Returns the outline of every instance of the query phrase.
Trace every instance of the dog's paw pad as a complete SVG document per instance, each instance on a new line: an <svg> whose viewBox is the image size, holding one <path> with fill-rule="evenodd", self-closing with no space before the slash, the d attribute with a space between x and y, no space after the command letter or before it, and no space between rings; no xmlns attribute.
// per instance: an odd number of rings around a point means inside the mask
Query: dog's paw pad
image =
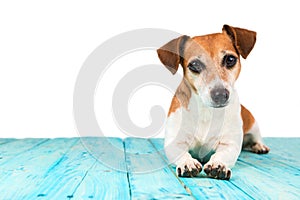
<svg viewBox="0 0 300 200"><path fill-rule="evenodd" d="M202 166L198 160L192 158L187 160L181 164L179 164L176 168L177 175L181 177L194 177L198 175L201 171L202 170Z"/></svg>
<svg viewBox="0 0 300 200"><path fill-rule="evenodd" d="M258 154L265 154L269 152L270 150L270 148L265 145L261 143L257 143L255 144L251 147L251 151Z"/></svg>
<svg viewBox="0 0 300 200"><path fill-rule="evenodd" d="M231 172L230 168L228 168L224 165L220 163L207 163L204 167L204 171L209 177L219 179L225 180L229 180L231 176Z"/></svg>

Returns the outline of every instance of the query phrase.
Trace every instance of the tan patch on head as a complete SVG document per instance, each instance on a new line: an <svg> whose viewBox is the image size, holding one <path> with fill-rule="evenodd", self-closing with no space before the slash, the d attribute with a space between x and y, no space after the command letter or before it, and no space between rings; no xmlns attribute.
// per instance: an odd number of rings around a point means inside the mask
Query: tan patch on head
<svg viewBox="0 0 300 200"><path fill-rule="evenodd" d="M206 105L210 106L214 106L215 102L214 103L211 97L211 89L218 87L223 87L228 90L230 94L234 85L234 83L238 76L239 75L240 67L239 55L234 46L231 40L227 34L223 32L224 33L218 33L207 35L194 37L186 41L181 64L183 68L184 73L184 77L190 87L191 90L197 94L200 94L202 100ZM235 56L237 60L235 65L231 68L226 67L224 63L224 57L230 55ZM203 67L199 73L197 71L189 69L189 64L197 61L201 62Z"/></svg>
<svg viewBox="0 0 300 200"><path fill-rule="evenodd" d="M184 54L184 60L183 65L184 73L186 75L187 67L191 59L202 55L202 59L206 60L207 67L213 67L211 70L215 73L208 73L205 79L208 83L212 81L215 77L217 71L218 75L222 80L227 81L233 78L230 76L234 76L234 81L238 78L240 71L240 66L239 55L234 46L231 40L227 34L223 32L224 33L218 33L201 36L197 36L193 38L187 42L186 47ZM232 54L238 58L237 64L234 68L234 73L229 73L229 70L222 66L223 58L225 54ZM189 79L188 77L185 78Z"/></svg>
<svg viewBox="0 0 300 200"><path fill-rule="evenodd" d="M243 122L243 130L244 134L249 133L247 132L251 129L255 122L255 118L253 116L250 112L250 111L246 109L242 104L241 107L241 115Z"/></svg>
<svg viewBox="0 0 300 200"><path fill-rule="evenodd" d="M219 73L220 76L222 80L227 81L228 81L229 77L228 76L227 69L224 67L222 67L222 60L223 56L227 53L234 53L237 58L238 54L231 40L228 36L227 34L221 33L215 33L217 34L213 34L202 36L197 36L193 38L196 42L202 46L218 67Z"/></svg>
<svg viewBox="0 0 300 200"><path fill-rule="evenodd" d="M201 36L199 36L193 37L193 40L200 44L212 58L216 57L220 50L230 50L234 52L236 51L230 39L226 34L222 33L214 33L216 34L212 34Z"/></svg>

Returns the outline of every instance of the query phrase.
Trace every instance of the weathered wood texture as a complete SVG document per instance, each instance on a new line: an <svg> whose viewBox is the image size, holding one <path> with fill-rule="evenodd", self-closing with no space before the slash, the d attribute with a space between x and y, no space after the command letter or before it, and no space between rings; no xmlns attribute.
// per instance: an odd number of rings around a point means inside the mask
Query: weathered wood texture
<svg viewBox="0 0 300 200"><path fill-rule="evenodd" d="M236 165L232 170L232 178L228 181L218 180L207 178L203 172L196 178L178 178L175 174L175 168L169 164L163 152L163 139L151 139L129 138L124 140L117 138L83 138L31 139L0 139L0 199L99 199L300 199L300 138L265 138L265 142L270 146L271 152L266 155L258 155L247 152L242 152Z"/></svg>

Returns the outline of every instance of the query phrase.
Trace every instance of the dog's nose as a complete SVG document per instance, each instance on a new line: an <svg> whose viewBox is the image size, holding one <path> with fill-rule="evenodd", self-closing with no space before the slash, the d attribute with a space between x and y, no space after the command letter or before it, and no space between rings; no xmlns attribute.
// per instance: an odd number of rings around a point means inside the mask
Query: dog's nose
<svg viewBox="0 0 300 200"><path fill-rule="evenodd" d="M222 87L218 87L213 89L212 89L210 93L212 99L214 103L216 103L218 105L224 105L227 101L229 98L229 92L226 88Z"/></svg>

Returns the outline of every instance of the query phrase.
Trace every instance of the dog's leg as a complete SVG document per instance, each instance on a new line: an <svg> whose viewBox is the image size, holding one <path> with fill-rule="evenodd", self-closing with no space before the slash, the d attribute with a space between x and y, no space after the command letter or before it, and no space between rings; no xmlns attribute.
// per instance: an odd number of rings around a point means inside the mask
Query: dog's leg
<svg viewBox="0 0 300 200"><path fill-rule="evenodd" d="M243 123L243 130L244 134L243 145L243 150L250 151L259 154L264 154L268 153L270 149L265 145L263 144L260 132L259 127L255 119L249 110L247 109L242 105L241 106L241 112Z"/></svg>
<svg viewBox="0 0 300 200"><path fill-rule="evenodd" d="M178 176L187 177L194 177L198 175L201 171L202 170L202 166L200 162L196 159L194 159L188 151L190 145L188 141L184 141L182 137L178 138L173 139L175 140L165 142L165 152L170 162L176 165L176 173Z"/></svg>
<svg viewBox="0 0 300 200"><path fill-rule="evenodd" d="M202 166L200 162L196 159L194 159L188 151L189 147L191 144L182 137L178 137L173 140L171 140L167 137L165 141L165 152L167 157L170 162L176 165L176 173L178 176L187 177L194 177L198 175L201 171L202 170Z"/></svg>
<svg viewBox="0 0 300 200"><path fill-rule="evenodd" d="M193 158L188 152L191 145L191 141L194 140L193 136L188 134L186 128L182 128L182 109L178 109L178 110L170 115L167 120L166 127L166 131L164 148L168 159L170 162L176 165L176 172L178 176L189 177L194 177L201 172L202 168L201 164L198 160Z"/></svg>
<svg viewBox="0 0 300 200"><path fill-rule="evenodd" d="M269 152L270 150L270 148L264 144L263 144L259 128L257 123L256 121L248 132L244 134L243 145L243 150L244 150L259 154L265 154Z"/></svg>
<svg viewBox="0 0 300 200"><path fill-rule="evenodd" d="M180 159L175 162L176 166L176 173L178 176L187 177L194 177L198 175L201 171L202 170L202 166L199 161L193 158L192 157L190 154L186 152Z"/></svg>
<svg viewBox="0 0 300 200"><path fill-rule="evenodd" d="M232 167L235 163L241 150L241 146L237 145L237 143L228 142L222 141L218 146L216 150L215 154L213 154L208 162L204 166L204 171L209 177L214 178L226 180L229 180L231 176L231 172L230 167Z"/></svg>
<svg viewBox="0 0 300 200"><path fill-rule="evenodd" d="M243 134L242 125L242 120L239 114L240 109L238 104L233 104L227 108L225 117L224 118L224 122L221 119L220 123L223 123L220 137L221 137L215 149L215 153L211 157L209 161L204 165L204 171L209 177L226 180L230 179L231 173L230 167L233 167L241 151L242 147ZM231 123L234 122L234 125Z"/></svg>

